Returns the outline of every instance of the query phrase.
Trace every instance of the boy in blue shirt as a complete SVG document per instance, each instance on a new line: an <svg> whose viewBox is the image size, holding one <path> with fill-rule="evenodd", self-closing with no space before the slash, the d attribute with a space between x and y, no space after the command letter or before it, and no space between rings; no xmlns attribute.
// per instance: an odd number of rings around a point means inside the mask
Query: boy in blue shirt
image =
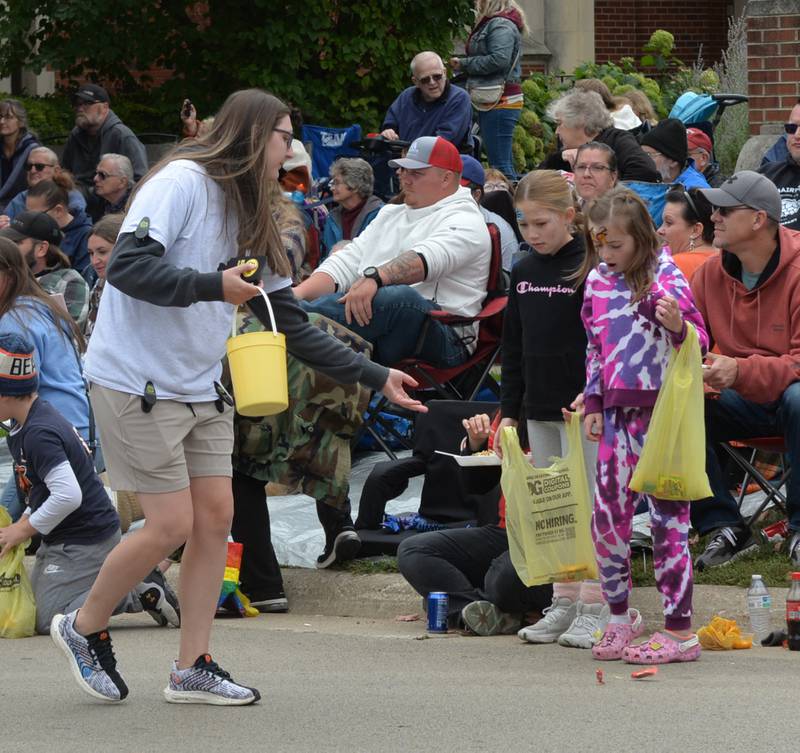
<svg viewBox="0 0 800 753"><path fill-rule="evenodd" d="M73 426L49 403L37 397L38 378L32 345L18 334L0 334L0 420L12 419L14 423L9 435L9 445L19 483L27 498L27 508L19 521L0 530L0 557L10 548L38 533L42 538L31 577L37 609L36 630L45 635L57 621L82 605L106 556L120 540L119 518L94 468L88 447ZM155 570L121 601L114 614L147 611L161 625L180 625L177 600L159 570ZM87 664L113 661L107 631L86 637Z"/></svg>

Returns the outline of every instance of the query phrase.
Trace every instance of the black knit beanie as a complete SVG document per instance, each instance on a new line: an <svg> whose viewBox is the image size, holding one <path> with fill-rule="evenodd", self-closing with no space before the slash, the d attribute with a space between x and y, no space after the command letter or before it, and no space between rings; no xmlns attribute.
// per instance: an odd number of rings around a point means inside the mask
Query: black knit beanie
<svg viewBox="0 0 800 753"><path fill-rule="evenodd" d="M688 151L686 129L685 125L677 118L668 118L661 121L654 127L642 136L641 141L642 146L649 146L668 158L678 162L682 170L685 165L688 157Z"/></svg>

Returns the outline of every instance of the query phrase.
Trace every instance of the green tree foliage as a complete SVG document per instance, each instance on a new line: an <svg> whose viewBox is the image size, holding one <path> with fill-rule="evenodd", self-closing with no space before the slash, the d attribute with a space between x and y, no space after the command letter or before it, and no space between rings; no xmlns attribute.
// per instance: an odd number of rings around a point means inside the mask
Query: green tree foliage
<svg viewBox="0 0 800 753"><path fill-rule="evenodd" d="M38 71L49 66L74 80L85 77L114 85L117 91L127 95L134 119L147 120L151 129L160 123L174 131L178 106L186 95L194 101L201 116L214 111L232 90L252 86L264 87L302 110L307 121L343 126L358 121L368 130L378 128L388 105L401 89L410 84L408 63L419 50L434 49L446 59L452 51L453 34L471 22L471 0L402 0L252 0L246 3L212 0L192 4L183 0L5 0L0 0L0 24L5 42L0 49L0 71L4 76L24 65ZM136 74L153 66L173 71L173 78L145 94L146 75Z"/></svg>

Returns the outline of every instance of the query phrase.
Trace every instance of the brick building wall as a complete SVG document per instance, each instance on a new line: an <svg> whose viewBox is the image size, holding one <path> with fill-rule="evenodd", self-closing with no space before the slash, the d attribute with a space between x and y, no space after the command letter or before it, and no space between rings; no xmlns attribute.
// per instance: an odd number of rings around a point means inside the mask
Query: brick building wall
<svg viewBox="0 0 800 753"><path fill-rule="evenodd" d="M784 6L779 3L763 3L753 3L747 27L748 61L748 87L750 122L750 134L757 134L771 130L769 126L784 123L788 113L800 98L800 3L796 2Z"/></svg>
<svg viewBox="0 0 800 753"><path fill-rule="evenodd" d="M595 0L595 60L599 63L618 60L624 56L631 56L637 59L641 56L643 47L654 30L665 29L675 36L675 55L689 65L696 59L701 43L704 62L707 67L720 59L722 50L727 46L727 19L730 9L730 0L672 0L665 2L654 0Z"/></svg>

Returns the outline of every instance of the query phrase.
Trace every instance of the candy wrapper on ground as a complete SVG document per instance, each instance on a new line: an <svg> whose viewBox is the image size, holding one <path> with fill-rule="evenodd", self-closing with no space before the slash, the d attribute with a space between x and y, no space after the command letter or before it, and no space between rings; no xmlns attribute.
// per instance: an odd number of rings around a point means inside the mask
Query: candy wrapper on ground
<svg viewBox="0 0 800 753"><path fill-rule="evenodd" d="M742 634L736 621L725 619L716 615L709 624L698 629L697 634L703 649L714 650L748 649L752 647L754 637L750 634Z"/></svg>
<svg viewBox="0 0 800 753"><path fill-rule="evenodd" d="M227 555L225 571L217 609L234 613L244 617L253 617L259 614L258 610L250 606L250 601L239 589L239 577L243 547L242 543L228 542L227 547Z"/></svg>

